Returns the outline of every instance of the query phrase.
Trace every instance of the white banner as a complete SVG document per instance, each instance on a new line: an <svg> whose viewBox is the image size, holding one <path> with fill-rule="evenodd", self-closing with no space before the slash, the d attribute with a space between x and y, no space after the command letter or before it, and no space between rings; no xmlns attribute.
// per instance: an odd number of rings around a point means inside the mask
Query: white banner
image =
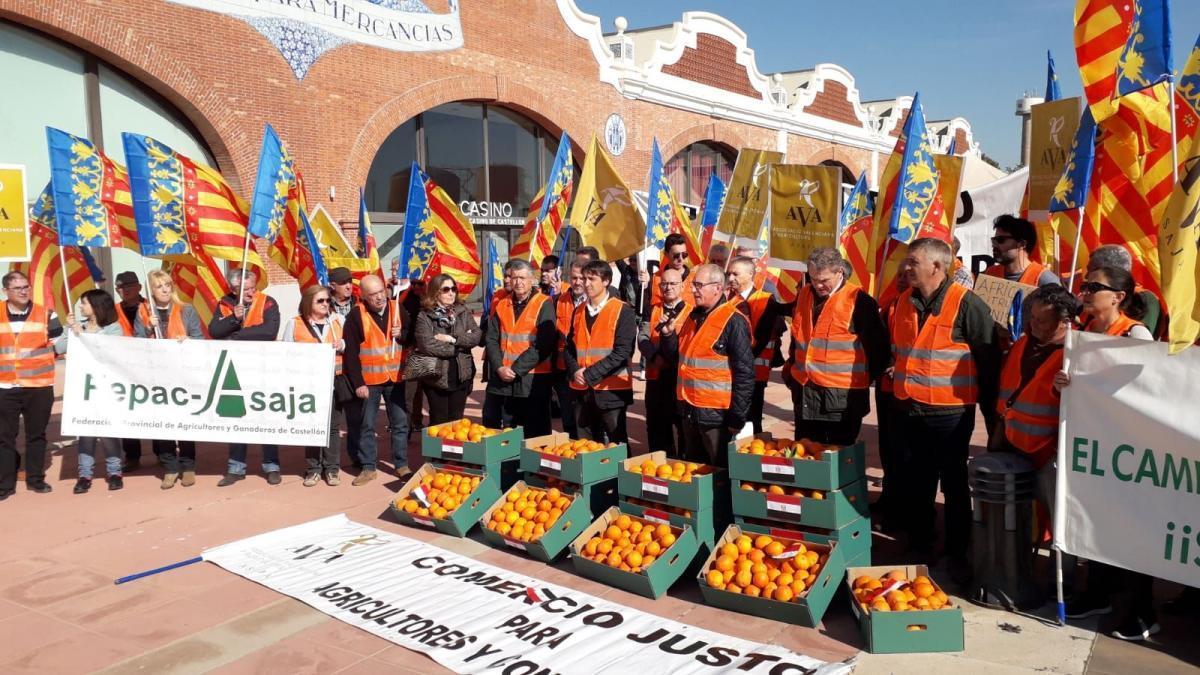
<svg viewBox="0 0 1200 675"><path fill-rule="evenodd" d="M72 333L69 338L61 429L64 435L325 446L331 412L334 353L330 345L284 342L248 342L193 340L154 340Z"/></svg>
<svg viewBox="0 0 1200 675"><path fill-rule="evenodd" d="M1200 586L1200 422L1195 409L1200 398L1200 348L1193 347L1176 356L1167 355L1167 344L1071 331L1068 338L1071 384L1064 389L1061 407L1066 436L1059 439L1055 543L1066 552L1193 586Z"/></svg>
<svg viewBox="0 0 1200 675"><path fill-rule="evenodd" d="M992 252L990 239L993 234L993 219L1002 214L1019 214L1022 197L1028 180L1028 168L1023 168L996 181L962 192L959 198L961 202L959 220L953 231L962 244L959 254L970 270L973 258L980 256L990 257Z"/></svg>
<svg viewBox="0 0 1200 675"><path fill-rule="evenodd" d="M762 673L814 673L822 675L848 673L852 667L844 663L827 663L772 645L763 645L671 621L446 551L431 545L350 521L342 514L227 544L205 552L204 559L299 600L335 618L407 648L425 653L442 665L460 673Z"/></svg>

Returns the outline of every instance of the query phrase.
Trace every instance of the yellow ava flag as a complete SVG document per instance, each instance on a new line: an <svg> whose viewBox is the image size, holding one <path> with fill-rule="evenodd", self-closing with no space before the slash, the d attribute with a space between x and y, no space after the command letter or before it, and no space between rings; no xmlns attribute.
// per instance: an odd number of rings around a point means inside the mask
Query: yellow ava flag
<svg viewBox="0 0 1200 675"><path fill-rule="evenodd" d="M584 243L596 247L602 259L609 261L623 259L638 253L645 247L646 228L644 219L636 207L632 192L618 174L610 159L593 134L581 176L578 190L567 221L575 227Z"/></svg>
<svg viewBox="0 0 1200 675"><path fill-rule="evenodd" d="M1200 243L1200 125L1193 134L1187 158L1183 161L1179 179L1169 199L1158 237L1158 252L1162 278L1163 295L1169 320L1169 353L1176 354L1194 343L1200 335L1200 307L1197 290L1200 285L1200 270L1197 266L1197 247Z"/></svg>

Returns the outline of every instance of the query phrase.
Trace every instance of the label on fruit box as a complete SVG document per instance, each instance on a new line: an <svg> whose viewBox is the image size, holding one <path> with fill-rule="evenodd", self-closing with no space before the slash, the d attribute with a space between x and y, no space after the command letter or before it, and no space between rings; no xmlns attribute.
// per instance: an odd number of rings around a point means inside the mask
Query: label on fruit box
<svg viewBox="0 0 1200 675"><path fill-rule="evenodd" d="M806 540L805 533L801 532L778 528L771 528L770 531L771 536L779 538L798 540L802 541Z"/></svg>
<svg viewBox="0 0 1200 675"><path fill-rule="evenodd" d="M790 459L779 457L761 457L761 471L764 475L769 474L784 477L795 477L795 468Z"/></svg>
<svg viewBox="0 0 1200 675"><path fill-rule="evenodd" d="M426 508L431 507L427 496L423 486L419 486L412 490L411 495L422 506Z"/></svg>
<svg viewBox="0 0 1200 675"><path fill-rule="evenodd" d="M669 489L667 481L653 477L643 476L642 481L642 492L643 496L650 495L662 497L669 497Z"/></svg>
<svg viewBox="0 0 1200 675"><path fill-rule="evenodd" d="M430 528L434 527L433 521L422 517L417 516L413 516L413 520L418 523L425 526Z"/></svg>
<svg viewBox="0 0 1200 675"><path fill-rule="evenodd" d="M891 583L885 585L878 589L873 593L867 595L865 600L868 604L880 597L884 596L891 591L896 590L904 586L908 582L904 580L892 580Z"/></svg>
<svg viewBox="0 0 1200 675"><path fill-rule="evenodd" d="M523 551L526 551L527 549L526 545L522 542L507 538L504 538L504 543L510 547Z"/></svg>
<svg viewBox="0 0 1200 675"><path fill-rule="evenodd" d="M461 457L463 453L463 446L462 442L456 441L443 440L442 445L442 451L443 455L452 454Z"/></svg>
<svg viewBox="0 0 1200 675"><path fill-rule="evenodd" d="M547 453L540 453L540 468L557 473L561 473L561 457Z"/></svg>
<svg viewBox="0 0 1200 675"><path fill-rule="evenodd" d="M777 560L787 560L796 557L800 552L801 548L801 544L796 544L789 547L779 554L770 557Z"/></svg>
<svg viewBox="0 0 1200 675"><path fill-rule="evenodd" d="M802 510L801 503L802 497L798 496L778 495L768 495L766 506L769 511L775 511L791 515L799 516Z"/></svg>
<svg viewBox="0 0 1200 675"><path fill-rule="evenodd" d="M647 520L662 524L670 525L669 515L665 512L653 509L648 509L643 512L642 517Z"/></svg>

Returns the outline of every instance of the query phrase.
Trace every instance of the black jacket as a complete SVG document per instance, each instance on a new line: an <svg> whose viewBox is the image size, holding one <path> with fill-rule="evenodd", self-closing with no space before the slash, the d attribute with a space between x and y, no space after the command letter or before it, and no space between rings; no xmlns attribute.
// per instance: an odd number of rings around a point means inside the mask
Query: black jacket
<svg viewBox="0 0 1200 675"><path fill-rule="evenodd" d="M215 340L264 341L274 341L278 338L280 323L280 315L277 303L272 297L266 296L263 318L263 323L253 327L243 328L242 322L231 313L227 317L223 317L220 307L224 305L231 310L239 304L237 298L231 294L227 294L219 302L208 327L210 337Z"/></svg>
<svg viewBox="0 0 1200 675"><path fill-rule="evenodd" d="M418 314L414 323L413 340L417 352L448 360L454 359L459 382L449 382L452 388L473 379L475 371L472 349L478 346L481 331L471 312L465 305L457 304L450 309L453 324L448 326L439 325L439 319L436 309L424 309ZM450 335L456 339L455 343L440 341L434 337L439 334Z"/></svg>
<svg viewBox="0 0 1200 675"><path fill-rule="evenodd" d="M694 407L680 399L678 405L685 424L697 424L702 427L725 427L739 431L745 424L755 384L752 349L749 321L732 318L727 323L721 335L714 346L714 351L728 358L732 377L733 388L730 407L725 410ZM677 369L679 361L679 342L677 333L663 338L660 343L659 352L664 357L665 367ZM694 306L690 315L700 326L711 312ZM748 308L744 315L748 317Z"/></svg>
<svg viewBox="0 0 1200 675"><path fill-rule="evenodd" d="M631 405L633 401L633 390L613 391L604 390L598 391L591 388L604 379L622 369L628 369L637 336L637 322L635 310L628 304L622 303L615 330L613 349L609 355L584 370L584 377L589 389L582 394L576 390L576 395L591 396L599 409L611 409ZM572 320L572 328L567 337L564 355L568 383L572 381L575 372L580 368ZM587 316L586 303L576 308L575 313L584 312L589 330L594 323L595 317ZM610 298L608 302L620 302Z"/></svg>
<svg viewBox="0 0 1200 675"><path fill-rule="evenodd" d="M343 354L343 372L355 389L364 385L360 357L361 346L366 337L362 323L362 313L356 308L346 317L343 329L343 338L346 344ZM412 331L412 322L401 313L401 334L394 339L396 343L396 349L402 349ZM390 328L387 324L388 310L386 306L381 316L368 309L368 313L385 335L390 334ZM389 306L394 300L388 299Z"/></svg>
<svg viewBox="0 0 1200 675"><path fill-rule="evenodd" d="M524 398L528 397L532 387L534 374L530 371L542 361L551 358L556 348L557 336L555 305L552 299L547 299L537 317L534 344L515 360L512 367L518 378L510 382L503 381L495 372L504 364L500 346L501 326L498 312L493 312L488 319L485 342L485 367L488 377L487 393ZM525 303L517 304L514 297L514 320L519 320L522 313L528 309L528 303L536 296L534 291Z"/></svg>

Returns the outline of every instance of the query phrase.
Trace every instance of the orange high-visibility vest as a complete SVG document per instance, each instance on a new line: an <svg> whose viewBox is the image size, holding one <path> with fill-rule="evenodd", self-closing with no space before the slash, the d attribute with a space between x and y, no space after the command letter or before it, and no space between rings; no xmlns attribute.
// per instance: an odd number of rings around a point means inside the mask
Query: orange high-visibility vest
<svg viewBox="0 0 1200 675"><path fill-rule="evenodd" d="M248 328L260 325L264 322L264 316L267 296L262 293L258 293L254 297L245 314L242 322L242 328ZM228 317L233 314L233 310L236 305L230 305L223 301L218 303L218 309L222 317Z"/></svg>
<svg viewBox="0 0 1200 675"><path fill-rule="evenodd" d="M663 321L664 313L664 306L661 302L652 307L648 325L650 342L657 347L661 339L657 326ZM677 335L692 309L691 304L681 300L683 306L675 317L671 324ZM646 362L645 373L647 381L657 381L660 371L660 366L656 359L651 359Z"/></svg>
<svg viewBox="0 0 1200 675"><path fill-rule="evenodd" d="M1145 325L1129 317L1122 312L1118 317L1103 333L1112 336L1128 336L1129 332L1136 326ZM1088 317L1083 326L1083 330L1087 332L1101 332L1091 328L1094 318Z"/></svg>
<svg viewBox="0 0 1200 675"><path fill-rule="evenodd" d="M0 305L0 383L22 388L49 387L54 386L54 351L48 335L49 312L41 305L31 304L28 314L18 333L8 318L7 306Z"/></svg>
<svg viewBox="0 0 1200 675"><path fill-rule="evenodd" d="M564 355L567 336L571 328L574 311L577 308L569 291L559 294L555 301L556 325L556 334L557 338L555 364L557 370L565 372L566 368Z"/></svg>
<svg viewBox="0 0 1200 675"><path fill-rule="evenodd" d="M163 338L174 339L188 337L186 326L182 317L182 306L176 302L172 302L169 311L168 320L165 332L163 334ZM150 329L148 316L142 319L143 325ZM150 339L156 336L151 328Z"/></svg>
<svg viewBox="0 0 1200 675"><path fill-rule="evenodd" d="M953 329L967 289L955 284L948 284L939 314L928 316L923 327L918 328L919 321L916 309L911 300L913 289L906 290L898 299L894 323L892 352L895 358L894 377L894 395L899 400L911 399L928 405L943 406L962 406L978 402L978 382L976 366L967 343L953 342Z"/></svg>
<svg viewBox="0 0 1200 675"><path fill-rule="evenodd" d="M891 335L894 329L895 318L898 296L893 296L886 304L882 304L880 309L882 321ZM894 381L892 376L885 373L880 376L878 387L882 392L891 395L894 389Z"/></svg>
<svg viewBox="0 0 1200 675"><path fill-rule="evenodd" d="M838 389L867 389L870 384L866 354L859 336L849 330L860 286L846 282L827 299L815 326L812 317L816 296L811 286L806 285L801 292L792 321L792 333L795 343L795 359L791 371L792 379L802 386L810 381L819 386Z"/></svg>
<svg viewBox="0 0 1200 675"><path fill-rule="evenodd" d="M1023 353L1029 342L1029 336L1022 336L1011 349L1001 373L996 412L1005 420L1005 437L1014 447L1030 455L1040 469L1054 454L1058 434L1060 393L1053 388L1054 376L1062 369L1064 352L1060 349L1055 350L1036 371L1032 379L1021 390L1021 362Z"/></svg>
<svg viewBox="0 0 1200 675"><path fill-rule="evenodd" d="M651 276L650 282L651 286L651 304L662 304L662 292L659 286L661 279L661 269L655 271ZM691 285L687 279L687 275L683 275L680 298L690 306L694 304L694 294Z"/></svg>
<svg viewBox="0 0 1200 675"><path fill-rule="evenodd" d="M728 409L732 402L733 380L728 357L713 350L729 321L748 320L746 314L739 310L739 303L724 302L714 308L698 330L690 312L680 332L679 338L680 352L677 391L677 397L698 408L717 409Z"/></svg>
<svg viewBox="0 0 1200 675"><path fill-rule="evenodd" d="M502 287L494 291L490 307L490 314L493 315L496 313L499 303L510 296L510 291Z"/></svg>
<svg viewBox="0 0 1200 675"><path fill-rule="evenodd" d="M134 325L130 322L121 306L118 304L116 311L117 319L123 333L127 337L134 337ZM145 326L149 327L149 311L148 304L145 300L141 300L138 305L137 314Z"/></svg>
<svg viewBox="0 0 1200 675"><path fill-rule="evenodd" d="M751 334L752 338L757 333L759 324L773 296L772 294L759 290L753 290L746 301L749 305ZM762 353L754 357L755 378L756 382L765 383L770 379L771 364L776 352L776 339L772 335L772 339L767 342Z"/></svg>
<svg viewBox="0 0 1200 675"><path fill-rule="evenodd" d="M576 350L576 357L579 367L585 369L597 363L610 355L614 347L618 320L625 303L615 299L609 299L596 317L591 328L587 327L587 305L582 305L574 311L572 335ZM628 362L595 385L594 390L632 390L632 382ZM579 385L572 379L570 386L574 389L582 391L589 387Z"/></svg>
<svg viewBox="0 0 1200 675"><path fill-rule="evenodd" d="M1047 268L1035 261L1030 261L1030 263L1025 269L1018 280L1018 283L1029 285L1036 286L1041 275ZM1004 265L994 264L985 269L984 274L1000 278L1005 278Z"/></svg>
<svg viewBox="0 0 1200 675"><path fill-rule="evenodd" d="M402 348L398 345L393 345L393 339L390 334L390 328L396 321L396 304L389 301L387 315L388 319L386 323L388 332L380 329L364 302L358 305L364 336L359 353L363 382L367 385L378 385L401 380Z"/></svg>
<svg viewBox="0 0 1200 675"><path fill-rule="evenodd" d="M319 342L333 346L335 351L335 376L343 373L343 354L336 349L336 344L342 337L342 324L338 321L328 320L329 329L324 332L322 338ZM293 341L300 343L318 343L317 339L309 329L307 322L302 316L295 316L293 320Z"/></svg>
<svg viewBox="0 0 1200 675"><path fill-rule="evenodd" d="M529 300L525 309L518 320L514 317L513 297L507 296L495 305L501 328L499 343L502 353L502 366L511 368L515 362L527 349L534 348L537 335L537 321L544 303L550 299L545 295L535 292ZM535 365L531 372L535 374L546 374L551 372L551 361L549 356Z"/></svg>

